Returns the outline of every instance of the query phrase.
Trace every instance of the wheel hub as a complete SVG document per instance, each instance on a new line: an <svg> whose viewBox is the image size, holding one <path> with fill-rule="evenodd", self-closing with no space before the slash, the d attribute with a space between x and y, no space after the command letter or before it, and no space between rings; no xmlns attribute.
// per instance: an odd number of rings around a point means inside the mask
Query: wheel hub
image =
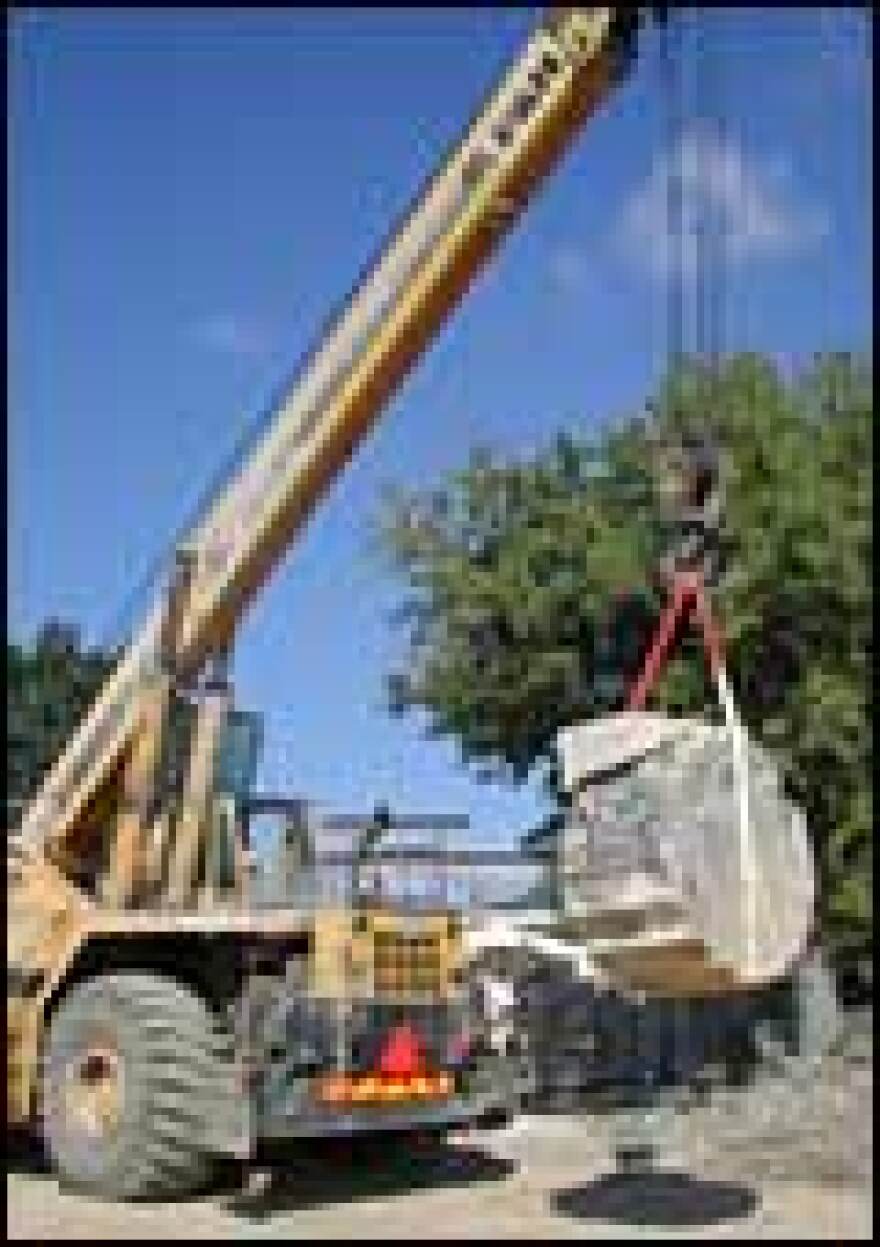
<svg viewBox="0 0 880 1247"><path fill-rule="evenodd" d="M122 1093L122 1066L119 1054L114 1044L101 1040L96 1040L83 1049L70 1063L66 1072L64 1102L67 1119L77 1130L93 1138L104 1137L115 1132L121 1113Z"/></svg>

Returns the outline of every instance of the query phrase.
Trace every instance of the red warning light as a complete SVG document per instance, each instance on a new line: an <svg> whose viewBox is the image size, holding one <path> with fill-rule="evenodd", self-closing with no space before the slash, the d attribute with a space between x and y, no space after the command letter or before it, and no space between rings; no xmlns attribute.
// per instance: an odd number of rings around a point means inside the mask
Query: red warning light
<svg viewBox="0 0 880 1247"><path fill-rule="evenodd" d="M393 1079L405 1079L413 1077L425 1071L425 1063L423 1045L419 1035L411 1026L405 1024L396 1027L389 1032L378 1060L378 1071L382 1077Z"/></svg>

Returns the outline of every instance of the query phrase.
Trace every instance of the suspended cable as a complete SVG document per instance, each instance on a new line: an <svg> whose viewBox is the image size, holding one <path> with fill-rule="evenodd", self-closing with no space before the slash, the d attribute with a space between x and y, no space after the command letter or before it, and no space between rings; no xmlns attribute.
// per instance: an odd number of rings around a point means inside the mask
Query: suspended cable
<svg viewBox="0 0 880 1247"><path fill-rule="evenodd" d="M682 144L683 140L681 62L681 27L679 21L669 21L664 30L662 49L663 92L666 105L667 192L666 215L667 238L666 242L667 314L667 346L670 363L673 368L679 365L684 349L684 301L683 278L684 269L683 242Z"/></svg>

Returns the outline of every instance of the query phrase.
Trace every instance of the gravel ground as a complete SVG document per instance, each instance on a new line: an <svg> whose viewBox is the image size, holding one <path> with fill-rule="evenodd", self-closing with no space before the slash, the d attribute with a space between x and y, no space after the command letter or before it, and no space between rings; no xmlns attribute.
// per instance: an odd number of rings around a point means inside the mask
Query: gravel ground
<svg viewBox="0 0 880 1247"><path fill-rule="evenodd" d="M501 1132L476 1134L426 1146L405 1156L376 1146L359 1155L324 1149L294 1158L259 1190L231 1190L186 1203L133 1206L97 1202L59 1191L54 1178L22 1165L8 1177L8 1232L12 1239L335 1238L476 1238L738 1237L871 1239L871 1064L850 1059L833 1063L794 1090L792 1080L766 1076L741 1092L715 1093L707 1102L681 1114L664 1107L653 1124L662 1145L651 1170L626 1174L615 1169L615 1148L637 1124L618 1113L530 1115Z"/></svg>

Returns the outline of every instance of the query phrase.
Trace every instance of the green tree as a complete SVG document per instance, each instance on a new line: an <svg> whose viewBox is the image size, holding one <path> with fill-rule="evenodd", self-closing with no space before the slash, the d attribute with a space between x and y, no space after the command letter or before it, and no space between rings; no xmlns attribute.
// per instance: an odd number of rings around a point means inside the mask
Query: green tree
<svg viewBox="0 0 880 1247"><path fill-rule="evenodd" d="M663 589L656 573L669 538L671 517L661 448L709 426L722 453L724 505L721 536L726 569L715 598L727 637L730 673L745 722L755 736L779 755L792 794L806 810L823 877L822 923L829 945L848 958L866 953L871 934L871 744L867 703L872 648L871 599L872 374L869 364L847 355L817 357L800 375L787 379L768 359L738 354L712 372L691 359L676 366L644 413L606 425L590 440L561 434L547 451L526 462L504 463L481 451L432 492L392 497L380 525L406 586L398 620L409 632L408 660L388 678L392 709L426 713L430 734L457 738L465 763L522 780L538 763L552 763L555 733L564 724L618 709L662 606ZM699 642L686 637L655 694L655 705L683 713L700 713L711 695Z"/></svg>
<svg viewBox="0 0 880 1247"><path fill-rule="evenodd" d="M55 760L65 743L92 702L103 680L113 665L113 656L98 649L82 649L77 628L51 620L38 632L31 644L7 642L7 823L14 822L22 805L34 792L42 776Z"/></svg>

